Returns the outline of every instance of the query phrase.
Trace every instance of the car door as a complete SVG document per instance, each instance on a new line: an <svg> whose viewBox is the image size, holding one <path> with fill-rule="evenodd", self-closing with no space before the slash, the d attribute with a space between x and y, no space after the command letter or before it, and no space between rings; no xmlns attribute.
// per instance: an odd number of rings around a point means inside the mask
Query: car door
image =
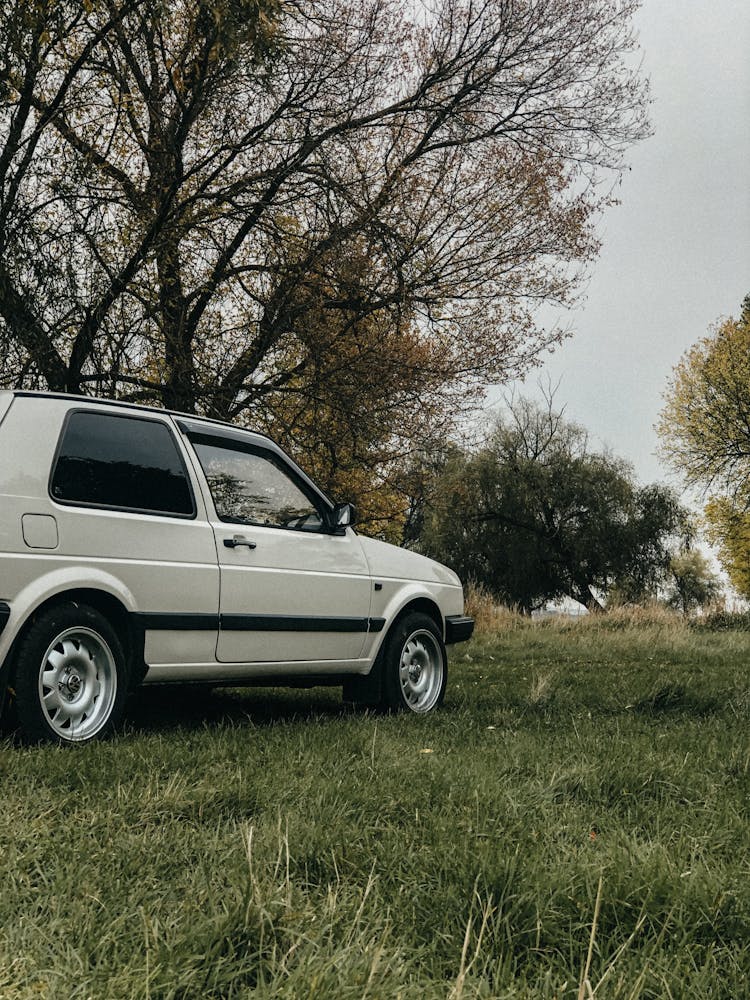
<svg viewBox="0 0 750 1000"><path fill-rule="evenodd" d="M329 530L324 500L285 455L259 435L225 434L194 428L186 432L204 476L214 507L213 523L220 567L220 626L216 659L223 663L319 663L323 661L352 661L361 655L369 625L371 581L368 566L359 538L351 529Z"/></svg>

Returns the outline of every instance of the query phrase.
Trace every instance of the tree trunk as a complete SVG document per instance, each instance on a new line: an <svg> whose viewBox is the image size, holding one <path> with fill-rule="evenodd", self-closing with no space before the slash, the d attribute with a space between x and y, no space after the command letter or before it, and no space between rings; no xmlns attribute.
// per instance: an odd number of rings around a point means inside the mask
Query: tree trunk
<svg viewBox="0 0 750 1000"><path fill-rule="evenodd" d="M160 324L164 340L166 371L162 392L162 399L166 408L193 414L196 410L195 371L192 340L187 323L187 311L180 266L178 234L173 230L167 232L157 248L156 257L159 286L159 304Z"/></svg>
<svg viewBox="0 0 750 1000"><path fill-rule="evenodd" d="M604 611L604 607L598 599L593 594L589 585L584 583L576 585L569 595L571 597L586 608L591 613L600 613Z"/></svg>

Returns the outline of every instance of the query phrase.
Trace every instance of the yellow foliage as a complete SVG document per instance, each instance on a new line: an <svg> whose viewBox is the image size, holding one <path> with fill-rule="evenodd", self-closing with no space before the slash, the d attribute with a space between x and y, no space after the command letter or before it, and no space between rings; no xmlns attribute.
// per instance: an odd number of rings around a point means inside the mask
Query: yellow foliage
<svg viewBox="0 0 750 1000"><path fill-rule="evenodd" d="M745 299L739 321L731 318L719 323L711 334L694 344L675 368L658 426L665 456L684 476L686 483L713 490L713 495L706 504L705 515L708 539L718 548L722 563L737 591L750 598L750 297Z"/></svg>
<svg viewBox="0 0 750 1000"><path fill-rule="evenodd" d="M750 512L744 502L724 497L712 497L706 505L705 510L706 534L709 541L718 549L721 562L733 586L742 597L750 598Z"/></svg>
<svg viewBox="0 0 750 1000"><path fill-rule="evenodd" d="M747 479L747 471L750 466L750 316L745 312L741 320L727 319L710 334L693 345L675 368L658 425L665 455L690 483L708 486L716 482L733 487L735 482Z"/></svg>

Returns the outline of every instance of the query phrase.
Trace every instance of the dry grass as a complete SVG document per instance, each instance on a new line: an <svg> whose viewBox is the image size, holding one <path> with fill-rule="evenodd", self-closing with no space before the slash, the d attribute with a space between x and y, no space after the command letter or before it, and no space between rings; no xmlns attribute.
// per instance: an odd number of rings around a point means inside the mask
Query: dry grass
<svg viewBox="0 0 750 1000"><path fill-rule="evenodd" d="M563 614L540 618L531 618L517 610L497 603L495 599L483 585L469 584L465 591L466 613L474 617L476 634L492 635L517 629L542 629L557 632L582 631L587 632L637 630L655 630L662 634L666 632L683 633L689 631L690 623L677 612L655 602L644 605L621 605L601 613L570 616Z"/></svg>
<svg viewBox="0 0 750 1000"><path fill-rule="evenodd" d="M554 688L554 675L550 672L536 673L532 678L528 700L530 705L534 707L545 707L551 700Z"/></svg>
<svg viewBox="0 0 750 1000"><path fill-rule="evenodd" d="M490 634L513 629L528 627L530 619L522 614L517 610L498 604L487 588L480 584L469 583L465 588L465 603L466 613L474 618L476 633Z"/></svg>
<svg viewBox="0 0 750 1000"><path fill-rule="evenodd" d="M636 634L640 637L649 635L663 639L676 639L680 637L689 637L691 633L690 622L678 613L666 607L654 603L643 606L622 606L600 613L584 615L577 618L556 617L542 620L538 623L541 627L557 632L566 633L574 632L590 635L617 632Z"/></svg>

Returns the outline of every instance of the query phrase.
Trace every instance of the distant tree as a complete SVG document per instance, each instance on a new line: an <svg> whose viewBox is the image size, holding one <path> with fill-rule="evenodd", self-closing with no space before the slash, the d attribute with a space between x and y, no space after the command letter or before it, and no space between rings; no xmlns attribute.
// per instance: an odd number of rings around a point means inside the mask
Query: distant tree
<svg viewBox="0 0 750 1000"><path fill-rule="evenodd" d="M449 470L464 466L467 456L458 444L445 437L429 441L405 463L397 478L397 488L401 496L405 512L400 543L406 547L418 549L425 536L426 524L431 524L437 506L436 501L444 489Z"/></svg>
<svg viewBox="0 0 750 1000"><path fill-rule="evenodd" d="M708 561L702 553L695 549L690 549L674 554L670 560L667 577L666 598L668 604L686 615L691 611L705 606L716 600L721 592L720 582L711 569Z"/></svg>
<svg viewBox="0 0 750 1000"><path fill-rule="evenodd" d="M718 548L721 561L734 587L746 597L750 597L750 299L750 294L744 298L739 319L727 319L687 351L675 369L666 394L666 402L658 424L664 454L688 485L702 489L706 498L705 514L708 539Z"/></svg>
<svg viewBox="0 0 750 1000"><path fill-rule="evenodd" d="M611 456L591 452L585 430L565 420L550 404L544 409L522 400L516 402L476 453L454 453L446 463L425 516L420 547L454 567L464 577L484 584L500 599L529 611L551 599L567 596L595 610L613 586L635 598L654 592L669 565L672 544L690 535L689 517L670 490L660 486L638 487L627 464Z"/></svg>

